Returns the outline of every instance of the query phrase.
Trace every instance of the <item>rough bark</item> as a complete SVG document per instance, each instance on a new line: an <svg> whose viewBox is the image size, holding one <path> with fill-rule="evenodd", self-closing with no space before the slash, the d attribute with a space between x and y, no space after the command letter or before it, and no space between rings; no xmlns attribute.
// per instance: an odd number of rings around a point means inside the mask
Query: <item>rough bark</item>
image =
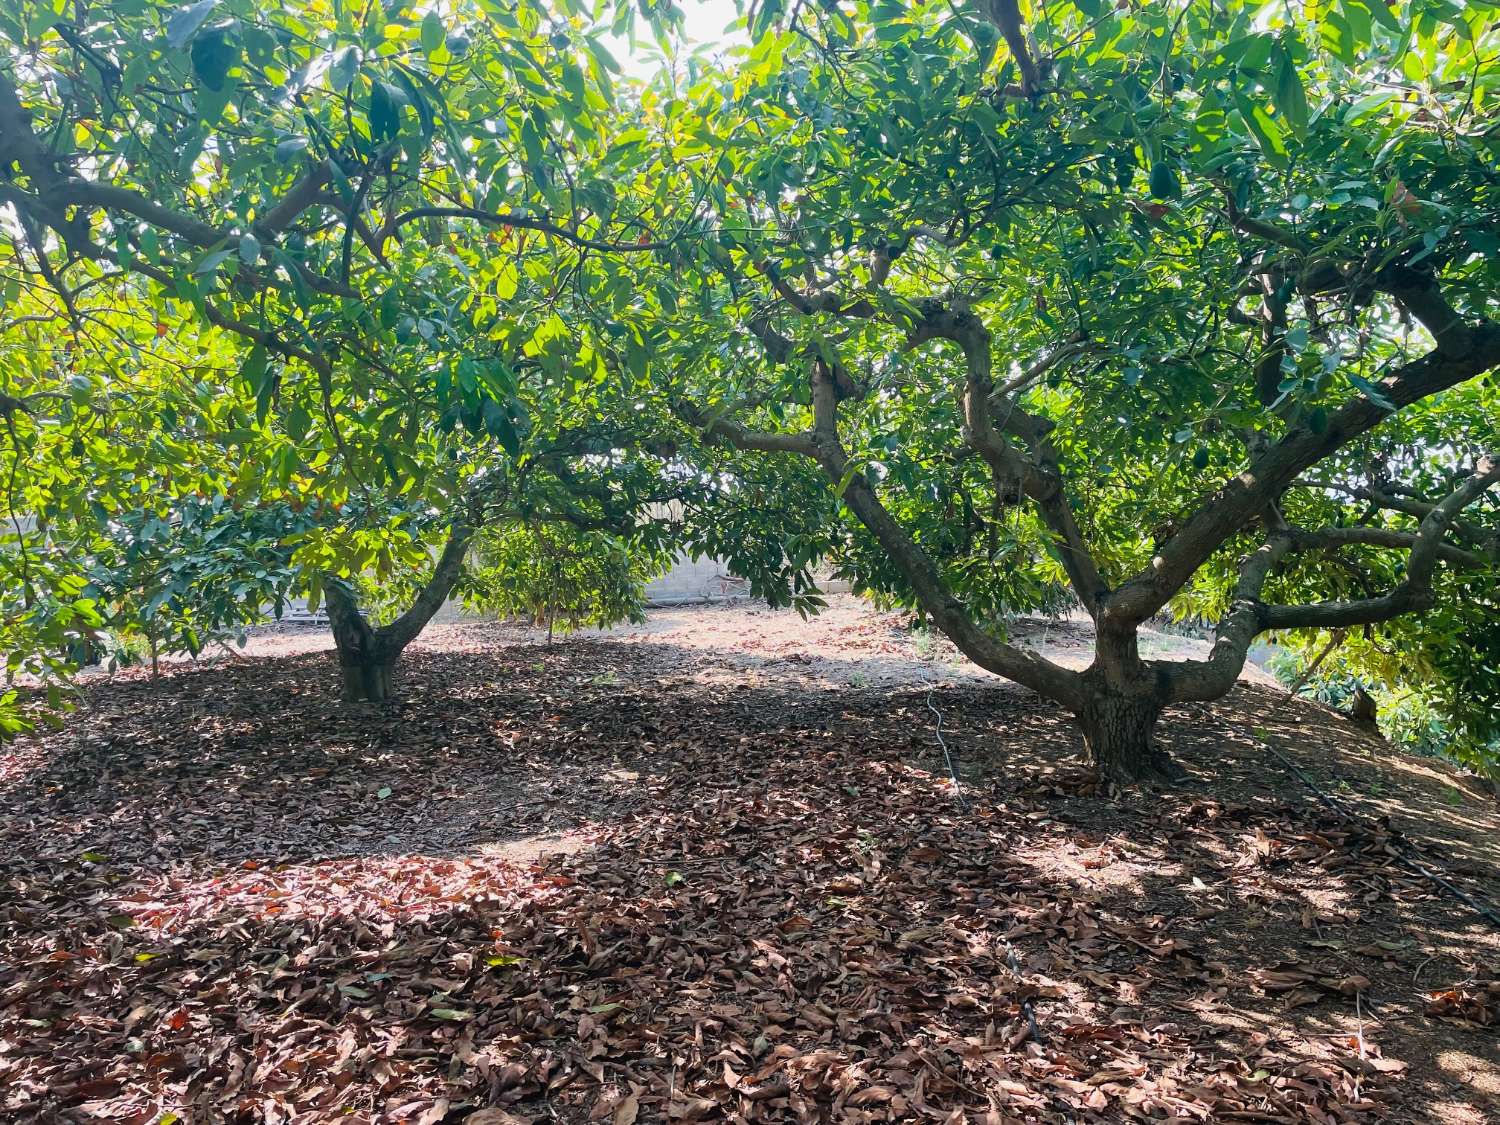
<svg viewBox="0 0 1500 1125"><path fill-rule="evenodd" d="M1455 341L1452 331L1445 335L1453 342L1399 367L1379 383L1380 394L1390 405L1380 405L1367 396L1355 397L1332 413L1321 433L1300 424L1254 459L1249 466L1211 495L1180 527L1146 569L1119 586L1111 596L1105 614L1119 621L1143 622L1159 610L1224 543L1253 520L1261 510L1309 468L1378 425L1396 411L1500 366L1500 325L1483 324Z"/></svg>
<svg viewBox="0 0 1500 1125"><path fill-rule="evenodd" d="M1099 779L1124 785L1144 781L1174 781L1185 774L1154 741L1155 724L1168 701L1167 682L1157 669L1141 659L1136 626L1117 627L1105 623L1096 632L1094 664L1082 675L1083 697L1074 710L1083 732L1088 759Z"/></svg>
<svg viewBox="0 0 1500 1125"><path fill-rule="evenodd" d="M325 598L342 678L342 695L345 702L385 702L390 696L394 669L402 647L393 644L376 629L369 625L351 593L337 580L328 580Z"/></svg>
<svg viewBox="0 0 1500 1125"><path fill-rule="evenodd" d="M1471 326L1446 302L1435 279L1390 268L1369 284L1361 299L1382 291L1429 330L1435 345L1427 354L1394 367L1370 393L1352 398L1328 414L1325 425L1289 424L1274 442L1269 432L1253 434L1248 464L1177 523L1146 567L1113 587L1105 580L1074 513L1049 419L1026 410L1018 398L1033 376L1026 371L997 390L993 380L992 336L961 298L917 301L918 316L906 326L908 349L934 339L952 340L964 353L962 445L989 467L997 496L1023 495L1037 507L1080 602L1096 620L1095 662L1080 674L988 634L949 587L938 564L887 510L874 483L852 465L839 434L839 403L854 394L839 376L837 361L800 349L761 312L750 327L778 363L808 358L813 425L802 432L755 431L721 414L685 410L692 423L744 450L801 455L817 462L908 581L917 603L975 664L1038 691L1073 711L1083 727L1091 758L1101 775L1120 782L1180 776L1169 757L1152 743L1152 728L1168 704L1218 698L1233 688L1255 635L1276 628L1345 628L1423 609L1432 602L1431 571L1438 560L1457 566L1481 565L1493 547L1488 537L1461 547L1443 540L1457 513L1500 476L1494 458L1483 458L1473 477L1443 503L1430 507L1417 533L1382 527L1333 527L1314 532L1289 526L1279 502L1305 471L1380 425L1393 413L1500 366L1500 326L1486 321ZM1262 526L1270 538L1247 558L1208 660L1184 662L1142 661L1136 648L1136 630L1181 590L1203 564L1238 536ZM1407 576L1392 592L1379 597L1297 606L1269 606L1260 599L1267 580L1293 552L1336 549L1350 545L1410 549ZM1287 320L1285 277L1278 265L1258 281L1266 316L1240 322L1261 328L1262 346L1253 381L1268 411L1277 403ZM803 294L772 270L763 269L777 295L793 313L869 317L880 314L865 297L843 297L827 283ZM1237 228L1310 257L1298 235L1231 211ZM1326 279L1316 270L1297 274L1303 297L1345 284L1344 274L1334 268ZM1013 24L1019 11L995 0L994 8Z"/></svg>
<svg viewBox="0 0 1500 1125"><path fill-rule="evenodd" d="M366 619L345 582L334 577L325 581L325 599L341 671L343 699L347 702L385 702L391 697L395 669L406 646L417 637L446 599L461 574L463 561L474 532L467 524L455 524L430 577L407 610L387 626L373 627Z"/></svg>
<svg viewBox="0 0 1500 1125"><path fill-rule="evenodd" d="M1090 764L1101 779L1119 784L1131 784L1144 781L1172 782L1184 776L1183 772L1155 742L1154 731L1164 705L1163 697L1157 692L1126 693L1099 686L1091 690L1077 716L1083 733Z"/></svg>
<svg viewBox="0 0 1500 1125"><path fill-rule="evenodd" d="M340 652L342 684L342 697L345 702L386 702L390 697L396 658L384 661L366 658L360 663L357 655L353 657L354 662L345 663L345 654Z"/></svg>

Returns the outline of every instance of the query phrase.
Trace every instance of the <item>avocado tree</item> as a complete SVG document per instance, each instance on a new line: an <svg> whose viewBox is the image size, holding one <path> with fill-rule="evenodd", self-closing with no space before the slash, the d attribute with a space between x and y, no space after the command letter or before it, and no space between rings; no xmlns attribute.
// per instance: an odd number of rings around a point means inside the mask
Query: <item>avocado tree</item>
<svg viewBox="0 0 1500 1125"><path fill-rule="evenodd" d="M1339 1L1310 8L1214 0L1118 5L1086 0L1033 3L1024 22L1016 3L784 5L761 0L746 12L754 44L731 70L706 74L645 126L673 146L718 145L718 163L692 186L714 205L717 239L658 253L657 271L697 282L674 306L640 310L663 391L680 417L740 451L811 463L879 545L881 567L972 660L1073 710L1097 769L1113 780L1171 777L1178 769L1151 735L1163 708L1229 692L1258 634L1310 636L1329 629L1417 629L1445 604L1445 643L1473 649L1496 628L1492 611L1443 601L1496 581L1500 338L1500 178L1497 174L1500 35L1493 3ZM1074 671L1005 640L983 601L966 596L975 572L1017 565L990 542L1038 543L1037 581L1063 580L1097 627L1093 664ZM1182 663L1143 658L1137 632L1159 614L1176 611L1216 622L1210 656ZM971 534L942 534L943 511L961 512Z"/></svg>
<svg viewBox="0 0 1500 1125"><path fill-rule="evenodd" d="M0 235L6 345L27 361L5 372L3 391L17 476L10 506L52 545L79 552L117 536L132 504L154 540L184 531L183 502L225 502L236 512L283 504L300 514L287 538L297 588L328 604L350 693L382 698L395 658L452 590L476 526L491 518L528 518L547 505L572 517L620 523L636 500L639 473L605 474L644 417L627 409L631 380L609 380L605 353L591 341L631 291L615 255L643 254L676 238L695 210L643 156L604 127L618 95L602 33L631 25L634 5L587 13L545 4L452 5L417 13L389 3L356 12L325 3L271 10L244 0L42 5L25 0L0 12ZM355 597L363 577L380 583L383 609L403 590L410 603L381 624L370 621ZM253 611L260 589L236 582Z"/></svg>
<svg viewBox="0 0 1500 1125"><path fill-rule="evenodd" d="M563 521L536 522L497 527L481 536L475 548L476 562L460 589L466 605L477 611L524 619L547 628L549 643L557 630L566 632L588 625L606 626L621 621L642 622L645 610L644 585L663 571L671 557L609 532L574 527Z"/></svg>

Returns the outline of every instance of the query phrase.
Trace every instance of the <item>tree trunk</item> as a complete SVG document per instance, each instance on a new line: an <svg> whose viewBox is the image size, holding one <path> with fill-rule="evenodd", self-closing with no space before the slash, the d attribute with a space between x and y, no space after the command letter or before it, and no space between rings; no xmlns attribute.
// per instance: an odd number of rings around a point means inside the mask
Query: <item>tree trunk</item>
<svg viewBox="0 0 1500 1125"><path fill-rule="evenodd" d="M1356 688L1348 714L1349 719L1357 725L1372 733L1379 733L1378 710L1376 701L1362 686Z"/></svg>
<svg viewBox="0 0 1500 1125"><path fill-rule="evenodd" d="M390 698L393 672L397 658L397 653L383 659L370 654L341 652L340 657L344 702L384 702Z"/></svg>
<svg viewBox="0 0 1500 1125"><path fill-rule="evenodd" d="M393 673L402 652L441 607L459 577L473 530L467 523L455 522L434 570L408 609L387 626L372 627L361 611L349 581L330 575L324 582L325 602L341 667L343 695L345 702L384 702L391 697Z"/></svg>
<svg viewBox="0 0 1500 1125"><path fill-rule="evenodd" d="M1161 695L1154 692L1121 693L1104 688L1091 692L1077 717L1082 728L1091 765L1102 780L1125 784L1147 781L1178 781L1186 775L1155 742L1154 729L1165 704Z"/></svg>
<svg viewBox="0 0 1500 1125"><path fill-rule="evenodd" d="M345 702L383 702L390 698L393 670L403 646L393 644L381 631L369 625L351 595L340 583L331 581L326 585L325 598L342 677L342 697Z"/></svg>

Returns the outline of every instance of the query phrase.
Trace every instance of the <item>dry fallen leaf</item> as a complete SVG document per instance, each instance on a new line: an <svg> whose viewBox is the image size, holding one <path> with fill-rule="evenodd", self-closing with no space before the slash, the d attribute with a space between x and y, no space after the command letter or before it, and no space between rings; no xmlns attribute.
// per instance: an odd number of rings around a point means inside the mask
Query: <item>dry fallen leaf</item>
<svg viewBox="0 0 1500 1125"><path fill-rule="evenodd" d="M1025 695L997 687L936 692L970 784L959 807L931 739L925 690L833 691L799 680L770 688L726 680L706 657L646 640L417 652L402 673L406 702L387 711L339 708L321 658L260 661L91 688L91 710L66 732L0 751L0 1118L135 1120L147 1105L186 1120L341 1120L528 1125L544 1116L627 1125L736 1118L747 1122L1255 1120L1257 1115L1349 1125L1412 1119L1421 1094L1405 1076L1448 1048L1442 1036L1487 1034L1500 1007L1495 983L1472 975L1424 998L1409 993L1420 950L1389 935L1460 922L1391 862L1389 828L1332 816L1294 790L1238 789L1231 769L1214 795L1168 793L1109 805L1106 830L1075 774L1076 732ZM1314 1040L1285 1017L1287 1005L1318 1004L1352 1020L1368 998L1401 1034ZM1187 752L1245 765L1185 711L1168 724ZM1269 963L1267 951L1312 948L1314 962ZM1275 1023L1275 1035L1234 1030L1250 1011Z"/></svg>

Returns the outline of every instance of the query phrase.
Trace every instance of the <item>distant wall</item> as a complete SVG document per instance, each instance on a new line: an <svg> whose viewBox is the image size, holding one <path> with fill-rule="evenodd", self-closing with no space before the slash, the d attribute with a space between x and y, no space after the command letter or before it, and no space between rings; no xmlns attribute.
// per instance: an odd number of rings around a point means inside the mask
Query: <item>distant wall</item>
<svg viewBox="0 0 1500 1125"><path fill-rule="evenodd" d="M723 563L715 559L681 555L667 572L647 585L645 592L646 602L653 604L679 604L709 601L748 596L748 583L741 579L731 576Z"/></svg>

